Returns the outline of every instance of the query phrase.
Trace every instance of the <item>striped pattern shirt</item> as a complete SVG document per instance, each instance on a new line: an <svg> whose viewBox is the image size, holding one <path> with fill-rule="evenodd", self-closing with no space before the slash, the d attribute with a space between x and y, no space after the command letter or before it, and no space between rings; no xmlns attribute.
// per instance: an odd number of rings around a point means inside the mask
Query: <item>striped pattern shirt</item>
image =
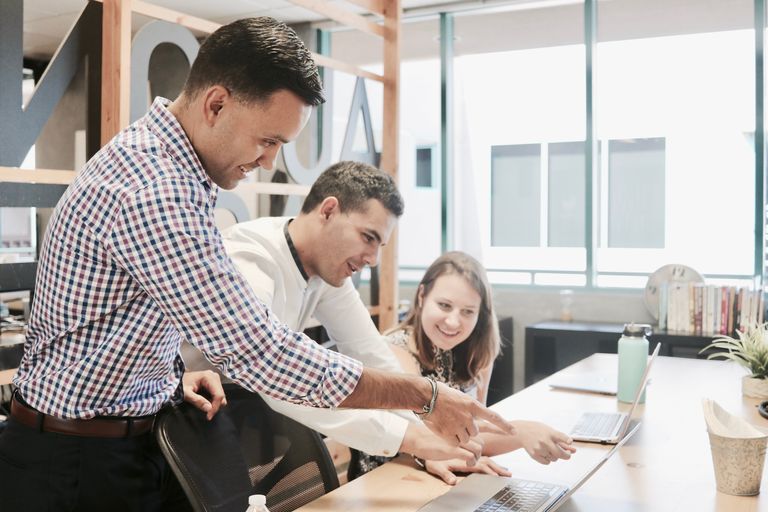
<svg viewBox="0 0 768 512"><path fill-rule="evenodd" d="M355 388L363 368L356 360L325 350L304 336L287 328L258 300L225 253L213 216L217 188L210 180L177 119L166 108L168 100L158 98L144 117L120 133L90 160L61 198L49 223L41 249L35 291L24 356L14 381L25 401L42 412L63 418L88 418L96 416L137 416L155 413L166 403L182 399L180 380L185 367L178 351L182 338L200 349L223 373L245 387L282 400L319 407L336 407Z"/></svg>

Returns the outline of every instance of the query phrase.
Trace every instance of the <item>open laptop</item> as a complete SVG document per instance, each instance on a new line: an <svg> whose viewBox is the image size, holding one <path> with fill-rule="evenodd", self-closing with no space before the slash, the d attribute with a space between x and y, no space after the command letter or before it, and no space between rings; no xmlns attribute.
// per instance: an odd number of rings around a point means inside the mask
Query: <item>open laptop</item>
<svg viewBox="0 0 768 512"><path fill-rule="evenodd" d="M622 438L629 427L631 418L639 402L647 383L652 365L662 344L658 342L648 362L638 385L633 403L628 412L605 413L601 412L587 412L582 415L569 434L574 440L607 444L615 444Z"/></svg>
<svg viewBox="0 0 768 512"><path fill-rule="evenodd" d="M571 495L599 470L607 461L638 429L639 423L613 447L570 488L557 484L501 477L485 474L473 473L443 495L431 501L421 508L418 512L488 512L492 511L505 512L553 512L569 499Z"/></svg>

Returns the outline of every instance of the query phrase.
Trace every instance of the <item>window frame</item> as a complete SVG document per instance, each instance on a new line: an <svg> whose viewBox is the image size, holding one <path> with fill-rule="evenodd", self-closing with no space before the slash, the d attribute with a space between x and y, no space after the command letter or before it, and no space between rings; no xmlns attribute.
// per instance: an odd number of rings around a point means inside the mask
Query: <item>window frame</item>
<svg viewBox="0 0 768 512"><path fill-rule="evenodd" d="M598 0L583 0L586 86L586 137L585 168L586 172L585 197L585 248L585 270L555 269L540 265L529 268L498 268L495 263L505 256L487 258L487 266L491 280L496 284L538 288L542 286L561 288L571 288L576 287L588 290L636 290L637 287L608 286L599 284L619 275L635 275L638 279L647 278L648 274L627 272L597 272L596 257L598 250L600 232L596 224L600 196L595 187L600 181L599 149L595 126L594 58L597 48L597 16ZM766 257L768 242L765 237L768 221L765 205L765 164L764 61L764 41L766 26L765 0L754 0L755 62L755 126L754 149L755 153L754 262L753 275L706 275L713 280L751 281L756 284L765 282L765 277L768 273L768 261ZM567 274L584 273L584 284L545 284L546 279L536 279L541 274ZM450 161L450 168L444 171L449 187L444 189L441 200L444 212L453 210L448 190L454 178L455 168ZM530 281L517 284L500 282L492 276L498 273L514 274L529 273ZM454 37L441 37L441 54L453 57ZM442 133L453 133L451 113L443 113ZM443 80L441 93L445 98L450 95L451 80ZM443 218L442 233L450 232L451 218ZM450 23L452 32L452 13L442 13L441 17ZM451 109L450 103L444 102L443 109ZM484 217L490 221L491 216L489 211ZM443 62L443 66L450 68L451 64ZM487 203L490 209L490 196ZM449 244L447 250L453 249Z"/></svg>

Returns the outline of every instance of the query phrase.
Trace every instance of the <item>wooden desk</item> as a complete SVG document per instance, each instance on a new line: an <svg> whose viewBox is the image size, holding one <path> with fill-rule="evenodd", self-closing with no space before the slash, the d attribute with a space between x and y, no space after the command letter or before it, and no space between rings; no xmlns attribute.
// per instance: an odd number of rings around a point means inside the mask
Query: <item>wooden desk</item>
<svg viewBox="0 0 768 512"><path fill-rule="evenodd" d="M16 372L16 369L10 369L8 370L4 370L0 371L0 385L6 385L11 384L13 378Z"/></svg>
<svg viewBox="0 0 768 512"><path fill-rule="evenodd" d="M764 472L762 484L763 494L756 497L738 497L717 493L708 439L702 413L701 398L712 398L729 411L742 417L759 427L768 428L768 421L759 416L756 409L758 400L742 398L740 386L743 370L733 363L666 357L659 357L654 364L645 405L639 406L636 415L644 423L636 435L559 510L563 512L646 512L741 512L768 511L768 471ZM385 465L300 509L304 511L373 510L385 512L413 512L429 500L447 491L449 486L417 469L405 457ZM628 409L628 405L617 403L615 397L585 393L551 390L546 379L496 404L493 408L508 417L542 420L566 432L581 410L611 411ZM578 443L578 451L570 461L561 461L546 467L535 463L522 450L497 457L517 477L560 482L571 485L609 448L598 444ZM581 373L614 369L617 363L615 354L596 354L559 372Z"/></svg>

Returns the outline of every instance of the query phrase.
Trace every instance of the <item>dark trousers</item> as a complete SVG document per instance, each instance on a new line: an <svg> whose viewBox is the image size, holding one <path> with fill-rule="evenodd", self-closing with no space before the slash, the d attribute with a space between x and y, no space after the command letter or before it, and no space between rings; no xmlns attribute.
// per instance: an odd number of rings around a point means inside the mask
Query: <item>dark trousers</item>
<svg viewBox="0 0 768 512"><path fill-rule="evenodd" d="M73 436L39 431L18 423L12 417L0 437L0 509L4 512L128 511L132 512L171 511L192 511L191 507L157 445L151 432L138 436L126 438L98 438Z"/></svg>

